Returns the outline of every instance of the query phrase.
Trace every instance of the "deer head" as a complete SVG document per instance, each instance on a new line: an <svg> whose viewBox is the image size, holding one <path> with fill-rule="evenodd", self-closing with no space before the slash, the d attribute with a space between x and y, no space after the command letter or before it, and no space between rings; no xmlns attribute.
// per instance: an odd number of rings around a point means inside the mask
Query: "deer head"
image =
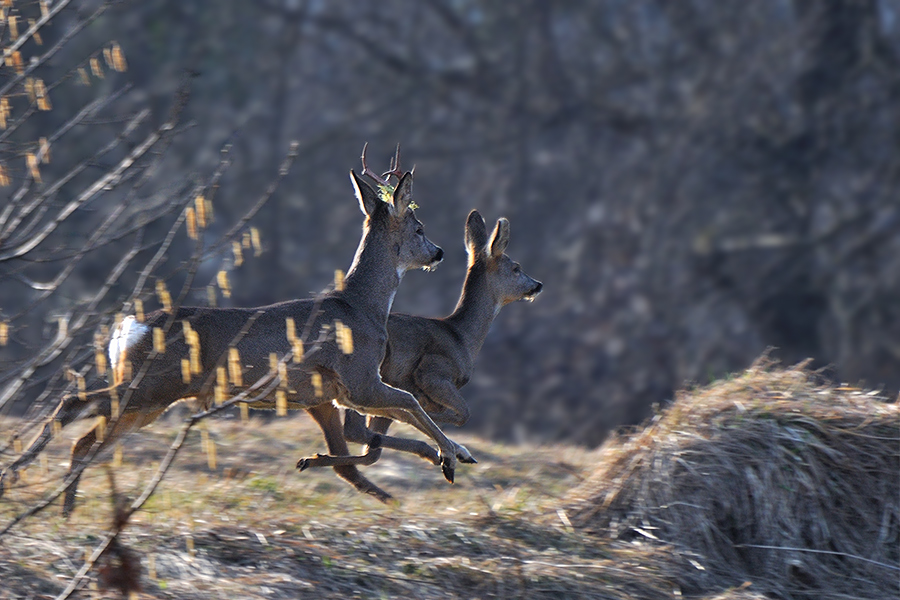
<svg viewBox="0 0 900 600"><path fill-rule="evenodd" d="M486 283L490 295L498 308L517 300L533 301L542 290L542 283L532 278L522 271L519 264L504 253L509 242L510 232L509 221L505 218L499 218L489 241L484 220L478 212L474 210L469 214L466 224L465 239L470 269L482 264L487 272Z"/></svg>
<svg viewBox="0 0 900 600"><path fill-rule="evenodd" d="M416 218L414 210L416 206L412 201L413 172L402 172L399 165L399 146L391 165L391 170L380 176L370 170L366 163L364 146L362 157L363 174L374 180L380 188L380 193L353 172L351 170L351 178L362 211L367 217L365 226L388 236L391 255L396 264L397 273L400 278L408 270L421 268L427 270L435 268L442 259L444 251L425 237L422 223ZM399 180L395 187L389 183L390 176L394 176Z"/></svg>

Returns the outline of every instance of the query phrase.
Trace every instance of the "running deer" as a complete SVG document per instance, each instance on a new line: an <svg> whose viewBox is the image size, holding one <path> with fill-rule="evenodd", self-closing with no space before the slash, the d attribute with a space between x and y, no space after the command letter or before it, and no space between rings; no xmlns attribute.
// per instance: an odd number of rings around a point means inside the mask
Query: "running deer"
<svg viewBox="0 0 900 600"><path fill-rule="evenodd" d="M435 267L441 260L444 252L425 237L423 227L411 208L412 172L403 173L395 163L392 174L400 179L392 194L385 192L386 200L351 170L351 180L364 217L363 235L343 285L315 299L292 300L257 308L218 308L186 307L150 313L143 323L129 315L112 332L109 350L112 372L131 371L133 379L107 387L96 381L85 394L65 396L28 448L0 477L0 495L6 475L14 482L18 471L31 463L50 440L56 427L64 426L82 416L106 417L73 445L69 477L74 477L66 491L62 514L68 515L73 507L78 480L87 460L112 446L123 434L151 423L176 402L193 397L203 409L212 405L217 394L247 387L269 374L273 359L296 351L297 336L293 324L316 332L328 328L350 330L351 350L331 338L283 375L285 397L270 396L250 404L251 408L275 408L279 401L289 409L306 409L323 430L331 455L349 454L341 428L339 405L372 415L390 417L410 424L432 438L440 449L440 463L445 477L452 483L456 462L476 462L465 448L448 439L410 393L383 383L379 371L387 343L386 322L396 290L406 270ZM351 464L335 470L364 492L371 485ZM363 171L371 176L363 149ZM229 375L223 378L226 355Z"/></svg>
<svg viewBox="0 0 900 600"><path fill-rule="evenodd" d="M394 313L388 319L388 343L385 358L381 365L382 381L412 393L434 421L461 426L469 419L469 409L466 401L458 392L470 379L476 359L493 321L503 306L518 300L533 301L542 290L542 283L525 274L517 263L504 253L509 241L509 220L499 218L489 242L484 219L474 209L468 216L465 229L465 242L468 255L468 270L459 301L453 313L445 318L426 318ZM390 418L375 416L367 428L363 416L352 410L346 410L343 434L345 440L370 445L363 456L317 456L301 460L297 466L302 470L311 467L328 467L343 468L349 465L370 465L380 458L380 450L373 445L414 453L436 464L441 459L430 445L418 440L384 436L392 422ZM391 497L381 490L364 490L383 500ZM340 435L335 424L330 436Z"/></svg>

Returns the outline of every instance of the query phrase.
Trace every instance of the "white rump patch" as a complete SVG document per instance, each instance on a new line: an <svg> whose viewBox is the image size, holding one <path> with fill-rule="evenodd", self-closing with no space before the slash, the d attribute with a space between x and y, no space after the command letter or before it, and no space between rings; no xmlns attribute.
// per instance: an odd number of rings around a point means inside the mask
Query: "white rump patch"
<svg viewBox="0 0 900 600"><path fill-rule="evenodd" d="M114 372L121 356L137 343L146 335L150 328L146 325L138 322L134 316L127 316L123 320L112 332L108 348L111 368Z"/></svg>

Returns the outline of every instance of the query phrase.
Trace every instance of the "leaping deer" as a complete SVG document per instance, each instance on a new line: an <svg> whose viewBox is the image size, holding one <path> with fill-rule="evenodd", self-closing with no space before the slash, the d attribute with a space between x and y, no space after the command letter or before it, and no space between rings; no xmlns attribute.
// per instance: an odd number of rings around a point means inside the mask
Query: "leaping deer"
<svg viewBox="0 0 900 600"><path fill-rule="evenodd" d="M530 277L505 253L510 235L509 220L499 218L489 242L484 219L474 209L468 216L465 228L465 243L468 255L468 270L459 301L453 313L445 318L426 318L394 313L389 316L387 352L381 366L382 381L412 393L435 422L462 426L469 418L468 404L458 391L469 381L479 352L492 322L503 306L518 300L533 301L542 290L542 283ZM378 460L382 451L372 445L414 453L436 464L440 458L432 447L423 441L385 436L392 419L378 416L371 418L368 429L362 415L353 410L346 410L343 437L348 441L369 445L368 451L362 456L317 456L301 460L297 465L301 471L311 467L333 467L337 470L352 465L369 465ZM373 484L367 481L355 487L384 500L391 497L382 490L368 488ZM339 436L337 423L326 435Z"/></svg>
<svg viewBox="0 0 900 600"><path fill-rule="evenodd" d="M101 421L73 445L70 469L71 483L66 491L62 514L68 515L73 507L78 481L86 460L109 447L124 434L151 423L176 402L193 397L205 408L213 404L217 388L230 384L230 390L251 385L269 373L272 352L281 357L295 350L296 334L288 329L288 320L300 325L308 323L315 332L326 326L351 330L353 351L348 353L335 341L327 341L284 374L287 409L306 409L325 432L328 449L332 455L349 454L335 403L370 415L390 417L411 424L434 440L440 449L440 463L445 477L452 483L456 461L475 462L468 450L447 438L410 393L385 384L378 373L387 343L386 321L396 290L406 270L435 267L442 259L444 252L425 237L422 223L416 218L411 203L413 174L399 172L399 163L392 166L399 181L388 202L351 170L351 180L365 220L361 240L342 287L316 298L292 300L257 308L222 308L180 307L173 312L155 311L142 323L128 316L113 330L109 347L112 371L120 374L128 365L135 378L109 386L97 381L89 388L86 401L77 394L64 397L25 452L0 475L0 495L7 475L13 483L19 470L31 463L51 439L55 421L62 427L82 416L104 416L108 427ZM337 467L338 474L359 486L368 483L352 465ZM274 394L249 405L254 408L275 408L277 399ZM182 360L188 358L195 375L185 382ZM227 354L230 382L221 382L224 371L219 371ZM368 172L363 149L363 172ZM121 414L112 414L115 405Z"/></svg>

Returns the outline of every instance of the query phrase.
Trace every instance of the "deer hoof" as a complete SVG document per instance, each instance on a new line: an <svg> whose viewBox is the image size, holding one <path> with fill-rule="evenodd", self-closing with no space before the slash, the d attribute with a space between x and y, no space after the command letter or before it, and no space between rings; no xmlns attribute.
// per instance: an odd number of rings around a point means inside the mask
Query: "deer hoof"
<svg viewBox="0 0 900 600"><path fill-rule="evenodd" d="M301 472L305 470L309 467L309 459L307 458L302 458L296 463L296 468Z"/></svg>
<svg viewBox="0 0 900 600"><path fill-rule="evenodd" d="M452 484L454 481L455 468L452 465L452 461L446 458L442 458L441 462L441 466L443 474L446 480Z"/></svg>
<svg viewBox="0 0 900 600"><path fill-rule="evenodd" d="M474 458L465 447L461 445L457 445L456 456L460 463L471 464L476 464L477 462Z"/></svg>

